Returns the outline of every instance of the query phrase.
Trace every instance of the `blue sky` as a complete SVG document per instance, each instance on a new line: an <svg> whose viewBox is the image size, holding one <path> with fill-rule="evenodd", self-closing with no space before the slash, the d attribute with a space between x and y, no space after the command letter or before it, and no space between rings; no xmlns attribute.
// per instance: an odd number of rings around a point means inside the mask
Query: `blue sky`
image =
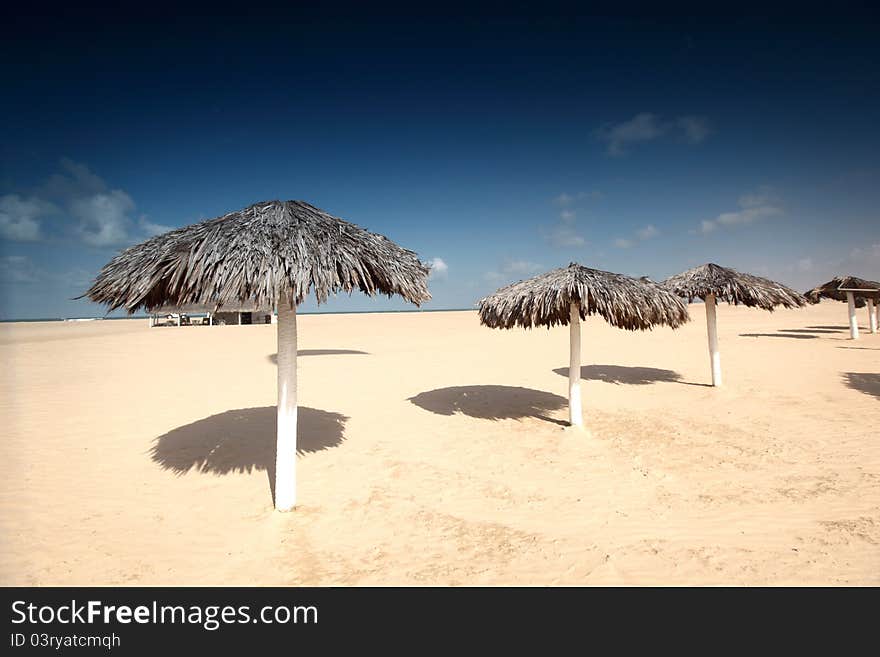
<svg viewBox="0 0 880 657"><path fill-rule="evenodd" d="M876 15L834 14L694 16L689 12L595 17L545 5L513 15L504 5L452 15L301 9L282 14L253 11L254 16L171 16L155 5L124 16L103 12L12 16L1 45L4 92L0 120L0 319L102 315L103 308L74 298L117 251L158 232L216 216L265 199L301 199L390 238L436 263L428 308L464 308L502 284L575 261L593 267L659 279L709 260L776 279L803 290L841 273L880 278L880 49ZM355 294L331 300L329 310L403 309L401 302Z"/></svg>

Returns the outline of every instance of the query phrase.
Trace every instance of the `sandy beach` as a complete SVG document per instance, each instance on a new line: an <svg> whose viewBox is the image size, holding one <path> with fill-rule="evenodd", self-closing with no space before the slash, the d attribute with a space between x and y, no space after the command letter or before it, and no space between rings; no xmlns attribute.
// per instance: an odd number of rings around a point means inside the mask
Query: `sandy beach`
<svg viewBox="0 0 880 657"><path fill-rule="evenodd" d="M861 340L849 340L845 304L827 301L815 306L772 313L720 305L719 328L725 387L711 389L703 306L690 306L692 321L680 329L630 333L592 317L583 326L583 402L588 434L566 428L568 328L498 331L479 326L476 311L299 316L299 506L293 513L274 512L270 487L275 435L275 326L148 328L147 320L0 324L3 434L0 462L0 585L581 585L879 585L880 569L880 336L866 332L866 311L860 310Z"/></svg>

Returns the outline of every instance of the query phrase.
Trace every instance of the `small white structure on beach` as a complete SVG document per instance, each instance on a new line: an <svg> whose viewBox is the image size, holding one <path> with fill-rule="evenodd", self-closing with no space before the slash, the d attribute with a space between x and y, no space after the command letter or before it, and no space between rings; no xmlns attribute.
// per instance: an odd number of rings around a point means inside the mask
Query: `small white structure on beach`
<svg viewBox="0 0 880 657"><path fill-rule="evenodd" d="M160 324L159 320L163 317L170 319L171 325L179 326L192 323L188 316L195 315L203 315L202 324L212 325L235 325L274 324L277 320L277 316L272 308L243 307L232 310L225 309L217 310L212 306L190 304L180 307L165 306L151 310L149 317L149 327L168 325L168 323Z"/></svg>

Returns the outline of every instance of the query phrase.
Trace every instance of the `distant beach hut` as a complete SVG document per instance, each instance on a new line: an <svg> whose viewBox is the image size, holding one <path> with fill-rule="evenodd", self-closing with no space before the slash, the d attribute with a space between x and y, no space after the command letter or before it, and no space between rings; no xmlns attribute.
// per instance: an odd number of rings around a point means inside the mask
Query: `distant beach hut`
<svg viewBox="0 0 880 657"><path fill-rule="evenodd" d="M417 305L431 298L427 288L429 268L418 260L416 254L381 236L339 219L303 201L264 201L225 215L168 232L121 252L102 269L90 289L83 296L114 309L125 308L130 315L142 307L146 310L168 306L180 308L195 304L215 309L248 307L265 308L277 307L278 391L275 503L277 510L288 511L296 504L296 480L295 471L297 414L296 364L297 350L296 308L313 290L319 304L325 302L331 294L359 290L371 296L380 293L390 296L396 294Z"/></svg>
<svg viewBox="0 0 880 657"><path fill-rule="evenodd" d="M823 297L839 301L846 301L848 305L848 312L851 339L858 339L859 332L855 309L868 306L869 326L871 333L877 333L878 327L878 307L880 307L880 282L862 279L854 276L837 276L831 280L808 291L804 295L809 302L815 304L820 302Z"/></svg>
<svg viewBox="0 0 880 657"><path fill-rule="evenodd" d="M479 315L481 323L491 328L509 329L516 326L528 329L539 326L570 325L569 404L570 425L579 427L583 425L580 384L581 370L581 352L580 321L590 315L599 315L614 327L630 330L646 330L658 325L666 325L675 328L689 320L686 305L676 296L652 282L645 282L619 274L588 268L572 262L568 267L553 270L544 274L504 287L479 301Z"/></svg>
<svg viewBox="0 0 880 657"><path fill-rule="evenodd" d="M255 308L253 304L243 305L233 308L226 307L220 311L216 311L215 305L195 304L190 304L181 308L166 306L152 309L149 318L149 327L162 326L158 318L171 316L172 323L181 326L181 316L204 315L201 323L209 326L270 324L275 323L274 305L263 308Z"/></svg>
<svg viewBox="0 0 880 657"><path fill-rule="evenodd" d="M717 334L716 301L724 301L730 304L761 308L772 312L777 305L787 308L802 307L807 302L800 294L784 285L762 277L744 273L712 263L708 263L673 276L663 281L662 285L677 295L691 302L696 298L703 299L706 308L708 337L713 386L720 386L722 382L720 359Z"/></svg>

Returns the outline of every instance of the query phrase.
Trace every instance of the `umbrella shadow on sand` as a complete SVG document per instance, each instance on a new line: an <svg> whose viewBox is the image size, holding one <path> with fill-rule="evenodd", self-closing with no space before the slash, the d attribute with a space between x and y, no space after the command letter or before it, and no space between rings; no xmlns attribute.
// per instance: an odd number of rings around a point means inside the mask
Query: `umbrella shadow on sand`
<svg viewBox="0 0 880 657"><path fill-rule="evenodd" d="M156 439L150 451L151 458L163 468L182 475L192 470L213 474L248 473L258 469L267 471L271 493L274 501L276 432L277 411L275 406L227 410L226 411L174 429ZM297 426L297 452L301 455L339 446L344 440L344 426L348 418L342 414L299 406Z"/></svg>
<svg viewBox="0 0 880 657"><path fill-rule="evenodd" d="M368 355L370 353L358 350L341 349L305 349L297 351L297 357L312 356L339 355ZM267 356L267 359L272 363L277 365L277 353L274 353Z"/></svg>
<svg viewBox="0 0 880 657"><path fill-rule="evenodd" d="M691 385L706 386L709 384L693 383L682 381L680 374L671 370L648 367L632 367L612 365L589 365L581 367L581 379L600 381L613 384L644 385L660 382L670 382ZM569 367L562 367L552 370L557 374L565 377L569 377Z"/></svg>
<svg viewBox="0 0 880 657"><path fill-rule="evenodd" d="M815 327L811 328L795 329L779 329L780 332L787 333L798 333L811 334L816 333L821 334L826 333L831 334L840 333L841 331L834 329Z"/></svg>
<svg viewBox="0 0 880 657"><path fill-rule="evenodd" d="M568 402L564 397L543 391L521 387L497 385L474 385L442 388L423 392L407 400L423 409L439 415L451 416L458 413L472 417L491 420L516 419L532 417L563 426L568 426L568 422L547 416L546 413L567 408Z"/></svg>
<svg viewBox="0 0 880 657"><path fill-rule="evenodd" d="M764 337L788 338L795 339L816 339L818 335L799 333L744 333L738 335L741 337L753 337L751 338Z"/></svg>
<svg viewBox="0 0 880 657"><path fill-rule="evenodd" d="M880 374L874 373L867 373L845 372L842 377L846 386L872 396L880 400Z"/></svg>

